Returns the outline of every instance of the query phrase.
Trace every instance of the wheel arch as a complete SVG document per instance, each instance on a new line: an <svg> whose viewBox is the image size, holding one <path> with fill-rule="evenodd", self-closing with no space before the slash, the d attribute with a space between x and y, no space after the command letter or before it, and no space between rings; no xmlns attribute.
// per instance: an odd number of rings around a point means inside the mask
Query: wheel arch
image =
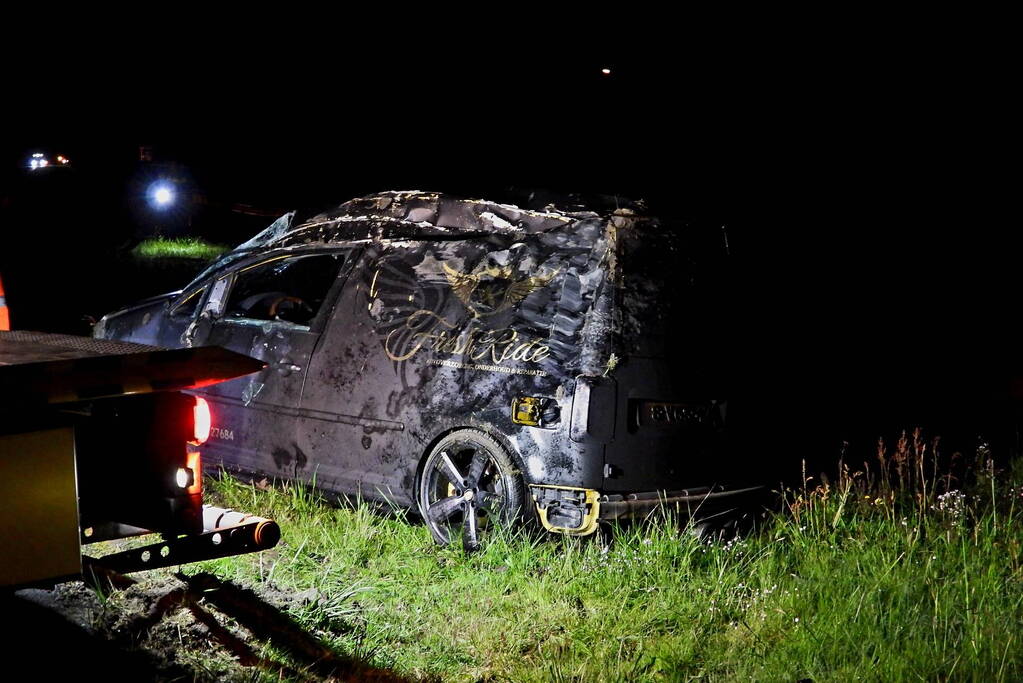
<svg viewBox="0 0 1023 683"><path fill-rule="evenodd" d="M413 493L413 500L418 501L421 487L423 470L427 459L438 443L451 434L463 430L473 430L482 432L496 441L504 448L517 468L524 487L528 488L530 481L521 456L518 451L504 433L488 423L476 423L474 424L462 424L451 426L437 433L420 452L415 470Z"/></svg>

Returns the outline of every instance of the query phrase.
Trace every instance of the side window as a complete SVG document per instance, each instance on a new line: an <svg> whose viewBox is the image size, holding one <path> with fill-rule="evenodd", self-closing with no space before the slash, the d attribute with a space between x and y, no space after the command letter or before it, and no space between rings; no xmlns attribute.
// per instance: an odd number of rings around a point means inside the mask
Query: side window
<svg viewBox="0 0 1023 683"><path fill-rule="evenodd" d="M171 310L170 315L177 319L193 319L203 298L206 288L205 286L189 294Z"/></svg>
<svg viewBox="0 0 1023 683"><path fill-rule="evenodd" d="M234 284L224 307L223 318L237 318L285 321L299 325L308 326L321 308L345 258L344 254L330 253L279 257L244 268L236 274Z"/></svg>

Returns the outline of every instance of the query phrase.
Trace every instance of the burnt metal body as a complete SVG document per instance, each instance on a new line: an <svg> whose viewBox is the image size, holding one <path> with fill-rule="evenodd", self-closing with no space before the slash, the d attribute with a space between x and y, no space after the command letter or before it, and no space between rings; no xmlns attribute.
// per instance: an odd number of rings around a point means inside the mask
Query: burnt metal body
<svg viewBox="0 0 1023 683"><path fill-rule="evenodd" d="M184 289L105 316L95 335L167 347L220 345L266 362L261 372L201 390L212 406L216 426L203 457L236 470L313 483L323 490L410 505L415 503L419 470L432 445L456 429L479 429L497 439L514 458L527 485L596 490L610 503L632 493L702 488L709 494L743 482L749 473L727 462L724 428L726 390L715 373L719 348L709 313L715 301L700 284L699 252L683 225L670 225L629 204L582 207L568 203L534 210L422 192L388 192L349 201L336 209L299 223L291 213L219 260ZM323 291L306 301L285 284L292 263L318 256L322 267L304 266ZM250 281L271 282L277 268L282 286L264 284L262 296ZM617 519L625 507L610 505Z"/></svg>

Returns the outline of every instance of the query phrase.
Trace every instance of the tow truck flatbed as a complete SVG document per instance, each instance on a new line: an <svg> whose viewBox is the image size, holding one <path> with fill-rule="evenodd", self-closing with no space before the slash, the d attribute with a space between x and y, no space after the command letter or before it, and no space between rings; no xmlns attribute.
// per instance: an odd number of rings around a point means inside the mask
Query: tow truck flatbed
<svg viewBox="0 0 1023 683"><path fill-rule="evenodd" d="M139 344L36 332L0 331L0 542L5 550L0 566L0 589L45 584L82 576L84 567L95 566L126 572L272 548L279 539L279 529L272 520L203 505L201 461L198 446L208 433L211 416L203 400L179 392L255 372L264 366L260 361L217 347L168 350ZM82 555L82 545L97 541L149 533L160 533L163 539L153 545L94 559Z"/></svg>

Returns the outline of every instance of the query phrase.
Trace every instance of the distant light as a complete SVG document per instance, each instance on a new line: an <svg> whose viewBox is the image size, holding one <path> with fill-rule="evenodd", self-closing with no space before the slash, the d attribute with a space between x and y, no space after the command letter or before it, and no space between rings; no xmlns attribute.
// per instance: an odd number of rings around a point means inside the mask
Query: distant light
<svg viewBox="0 0 1023 683"><path fill-rule="evenodd" d="M154 204L159 207L165 207L174 201L174 193L172 188L166 183L156 183L150 187L149 195Z"/></svg>
<svg viewBox="0 0 1023 683"><path fill-rule="evenodd" d="M605 75L609 75L611 72L611 70L610 69L605 67L601 69L601 73Z"/></svg>
<svg viewBox="0 0 1023 683"><path fill-rule="evenodd" d="M45 157L43 153L32 153L28 165L30 169L35 170L43 168L49 165L49 161Z"/></svg>
<svg viewBox="0 0 1023 683"><path fill-rule="evenodd" d="M66 161L64 157L61 155L59 155L56 157L59 162L63 163Z"/></svg>

